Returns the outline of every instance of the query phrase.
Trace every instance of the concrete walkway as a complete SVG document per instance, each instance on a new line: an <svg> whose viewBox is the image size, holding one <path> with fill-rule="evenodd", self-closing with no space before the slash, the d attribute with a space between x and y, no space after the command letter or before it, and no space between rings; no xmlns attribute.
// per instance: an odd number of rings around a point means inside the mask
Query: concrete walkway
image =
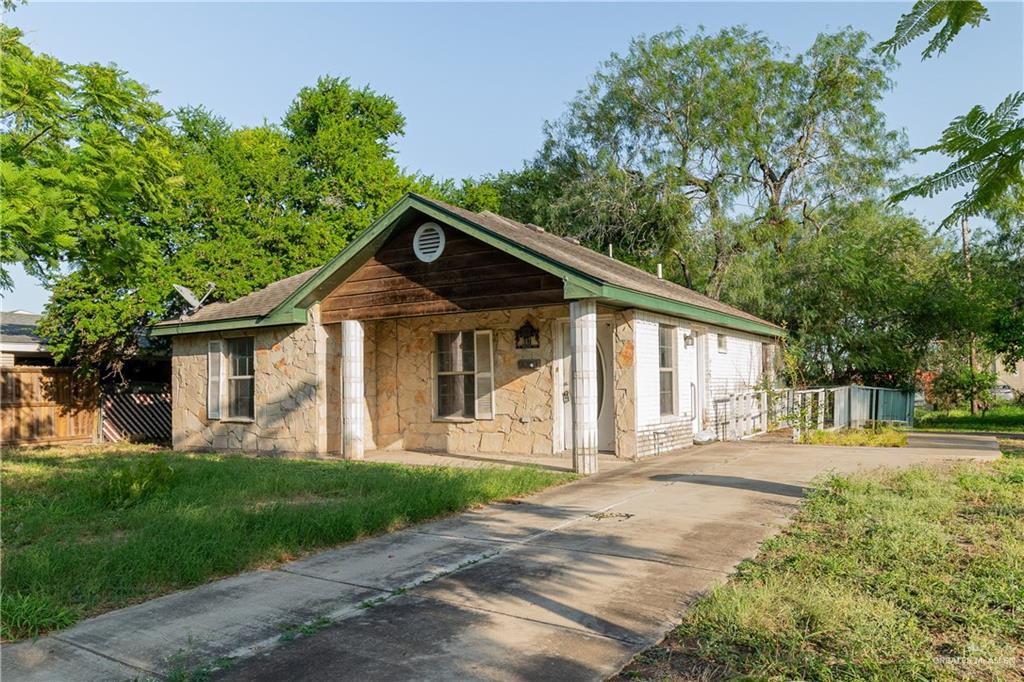
<svg viewBox="0 0 1024 682"><path fill-rule="evenodd" d="M499 679L594 680L614 673L637 652L654 643L677 622L689 602L728 575L739 560L753 555L761 541L784 524L807 486L818 474L959 458L994 459L1000 455L992 438L966 437L961 441L898 449L848 448L742 443L707 445L620 468L513 503L498 504L325 552L271 570L251 572L96 617L55 635L2 647L3 680L121 680L222 665L217 677L230 680Z"/></svg>

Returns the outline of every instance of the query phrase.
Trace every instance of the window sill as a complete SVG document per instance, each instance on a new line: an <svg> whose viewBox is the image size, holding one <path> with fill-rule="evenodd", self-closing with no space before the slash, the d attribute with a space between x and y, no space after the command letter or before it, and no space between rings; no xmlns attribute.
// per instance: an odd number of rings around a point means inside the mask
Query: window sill
<svg viewBox="0 0 1024 682"><path fill-rule="evenodd" d="M432 422L439 423L473 423L478 420L472 418L458 417L442 417L436 416L432 418Z"/></svg>
<svg viewBox="0 0 1024 682"><path fill-rule="evenodd" d="M237 423L244 424L255 423L256 420L252 418L225 418L218 420L222 423Z"/></svg>

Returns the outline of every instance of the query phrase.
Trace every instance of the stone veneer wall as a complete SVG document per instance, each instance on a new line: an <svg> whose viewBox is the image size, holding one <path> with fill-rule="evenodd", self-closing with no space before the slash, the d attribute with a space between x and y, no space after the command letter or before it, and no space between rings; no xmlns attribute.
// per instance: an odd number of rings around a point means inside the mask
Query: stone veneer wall
<svg viewBox="0 0 1024 682"><path fill-rule="evenodd" d="M172 361L172 441L175 450L205 449L254 451L272 453L315 453L322 450L323 444L317 442L324 414L318 407L317 394L324 389L317 375L322 375L322 363L318 372L318 353L324 353L322 336L319 349L316 324L299 326L274 327L251 332L194 334L174 337ZM254 420L208 420L206 403L207 387L207 350L210 339L224 339L241 336L254 336L255 407ZM314 321L319 311L313 310Z"/></svg>
<svg viewBox="0 0 1024 682"><path fill-rule="evenodd" d="M637 457L637 420L635 399L637 387L635 367L635 311L629 310L613 312L614 401L615 413L615 453L617 457L632 459Z"/></svg>
<svg viewBox="0 0 1024 682"><path fill-rule="evenodd" d="M447 451L452 452L501 452L526 455L547 455L553 453L554 406L553 327L556 319L567 314L565 305L544 308L455 314L381 321L367 325L367 336L373 335L375 352L373 370L375 399L370 401L375 444L379 448ZM439 421L433 417L431 358L435 332L488 329L494 333L494 360L495 416L492 420ZM516 350L514 344L515 331L528 319L540 330L540 348L535 350ZM518 359L539 359L540 367L536 369L518 369ZM367 364L367 378L372 373Z"/></svg>

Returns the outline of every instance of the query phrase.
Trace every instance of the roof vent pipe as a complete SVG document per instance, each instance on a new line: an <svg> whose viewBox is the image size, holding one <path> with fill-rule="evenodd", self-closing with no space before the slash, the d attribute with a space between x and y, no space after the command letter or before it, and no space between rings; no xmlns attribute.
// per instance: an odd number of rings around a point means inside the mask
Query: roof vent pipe
<svg viewBox="0 0 1024 682"><path fill-rule="evenodd" d="M607 247L607 254L609 258L614 258L613 253L613 246L610 242Z"/></svg>
<svg viewBox="0 0 1024 682"><path fill-rule="evenodd" d="M663 279L663 266L660 262L657 265L657 275L658 279Z"/></svg>

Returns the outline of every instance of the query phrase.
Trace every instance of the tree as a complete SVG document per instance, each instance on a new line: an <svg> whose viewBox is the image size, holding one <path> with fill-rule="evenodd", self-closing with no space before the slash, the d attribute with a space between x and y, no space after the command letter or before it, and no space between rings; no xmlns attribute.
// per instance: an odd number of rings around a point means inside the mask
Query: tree
<svg viewBox="0 0 1024 682"><path fill-rule="evenodd" d="M970 293L961 284L956 262L946 245L912 217L876 200L830 208L822 217L824 229L806 236L781 255L769 250L745 256L731 275L751 279L756 284L729 289L750 292L746 298L733 298L731 302L786 324L794 350L799 351L802 376L813 385L859 382L887 386L907 386L913 384L915 374L933 339L951 329L969 327L974 321L962 318L972 310L967 304Z"/></svg>
<svg viewBox="0 0 1024 682"><path fill-rule="evenodd" d="M987 290L987 300L991 302L991 313L988 323L984 328L984 344L990 351L1000 356L1007 366L1012 366L1024 358L1024 186L1019 185L988 211L987 216L994 222L994 235L975 254L982 286Z"/></svg>
<svg viewBox="0 0 1024 682"><path fill-rule="evenodd" d="M305 172L303 191L297 198L303 214L324 222L325 229L342 236L346 242L380 215L405 192L413 188L415 180L402 172L394 158L394 141L404 133L405 120L393 99L375 92L368 87L354 89L345 78L321 77L315 86L301 89L282 121L296 165Z"/></svg>
<svg viewBox="0 0 1024 682"><path fill-rule="evenodd" d="M12 286L6 264L21 263L28 272L44 280L56 273L61 260L94 259L99 266L114 267L135 257L136 247L132 235L138 221L165 205L179 178L165 111L153 99L154 93L115 67L94 64L68 65L46 55L37 55L22 42L20 30L0 25L0 71L4 85L1 92L3 131L0 138L0 167L5 199L0 214L3 226L0 253L0 288Z"/></svg>
<svg viewBox="0 0 1024 682"><path fill-rule="evenodd" d="M72 271L49 279L52 297L39 328L58 360L72 362L83 372L118 373L124 360L149 347L144 335L150 324L183 309L170 284L175 282L201 289L210 281L217 285L211 300L232 300L281 278L319 266L415 184L415 179L402 173L393 159L392 141L401 133L404 121L392 100L366 88L354 89L344 80L326 78L299 93L282 124L236 129L201 107L178 110L175 125L167 134L171 156L182 178L158 209L148 210L143 196L129 193L127 231L109 234L105 243L87 236L106 230L106 224L83 220L82 235L74 248L66 252ZM133 257L110 263L101 246L118 253L130 245Z"/></svg>
<svg viewBox="0 0 1024 682"><path fill-rule="evenodd" d="M738 255L766 244L780 254L788 248L798 230L819 230L822 212L830 203L868 195L881 187L902 156L900 135L888 130L877 105L890 84L887 74L892 61L869 52L867 35L850 30L820 35L808 52L791 59L761 34L734 27L713 35L688 35L681 29L634 40L625 56L613 55L572 102L565 117L547 127L547 141L537 157L520 173L497 176L511 214L578 235L597 248L613 242L624 258L639 263L670 262L669 274L715 297L721 296L726 273Z"/></svg>
<svg viewBox="0 0 1024 682"><path fill-rule="evenodd" d="M955 204L942 225L948 227L965 217L982 215L995 206L1010 189L1024 182L1024 118L1020 114L1024 92L1009 94L990 114L980 105L952 121L937 144L914 151L918 153L939 152L953 159L947 168L917 181L893 197L896 202L911 196L932 196L948 189L969 186L966 196ZM893 37L875 46L878 53L892 55L918 38L939 27L922 53L923 60L942 53L963 28L969 25L975 27L990 18L984 5L976 0L918 0L910 11L899 19Z"/></svg>
<svg viewBox="0 0 1024 682"><path fill-rule="evenodd" d="M1024 92L1018 92L1010 95L989 114L982 106L974 106L967 114L954 119L944 131L939 143L915 151L919 153L939 152L954 159L946 169L927 176L894 195L893 201L901 201L910 196L923 196L930 197L947 190L970 185L965 197L954 204L950 213L942 222L942 227L950 227L964 218L983 215L997 204L1010 189L1024 184L1024 119L1021 115L1021 107L1024 102Z"/></svg>
<svg viewBox="0 0 1024 682"><path fill-rule="evenodd" d="M987 10L982 3L975 0L918 0L909 12L901 16L896 26L894 35L878 45L878 51L892 55L904 48L917 39L939 28L922 52L922 58L926 59L945 52L952 40L968 25L976 27L990 18Z"/></svg>
<svg viewBox="0 0 1024 682"><path fill-rule="evenodd" d="M1019 116L1024 92L1017 92L1010 95L990 113L980 106L973 107L968 113L953 120L937 144L916 151L920 153L938 151L954 159L945 170L927 176L894 195L893 200L900 201L910 196L932 196L947 189L969 186L965 197L954 205L940 226L947 228L959 221L963 234L963 254L964 272L969 286L974 287L969 253L968 218L998 211L1012 191L1020 191L1024 182L1024 117ZM898 21L894 36L876 47L876 52L892 54L941 25L921 55L924 60L943 51L966 25L977 26L989 17L986 8L975 0L942 1L920 0ZM1018 357L1021 345L1020 296L1005 308L987 324L990 346L999 348L1009 360ZM978 376L976 334L980 327L970 331L969 354L969 372L972 378ZM977 400L972 397L971 412L977 411ZM1010 290L1020 288L1010 284Z"/></svg>

